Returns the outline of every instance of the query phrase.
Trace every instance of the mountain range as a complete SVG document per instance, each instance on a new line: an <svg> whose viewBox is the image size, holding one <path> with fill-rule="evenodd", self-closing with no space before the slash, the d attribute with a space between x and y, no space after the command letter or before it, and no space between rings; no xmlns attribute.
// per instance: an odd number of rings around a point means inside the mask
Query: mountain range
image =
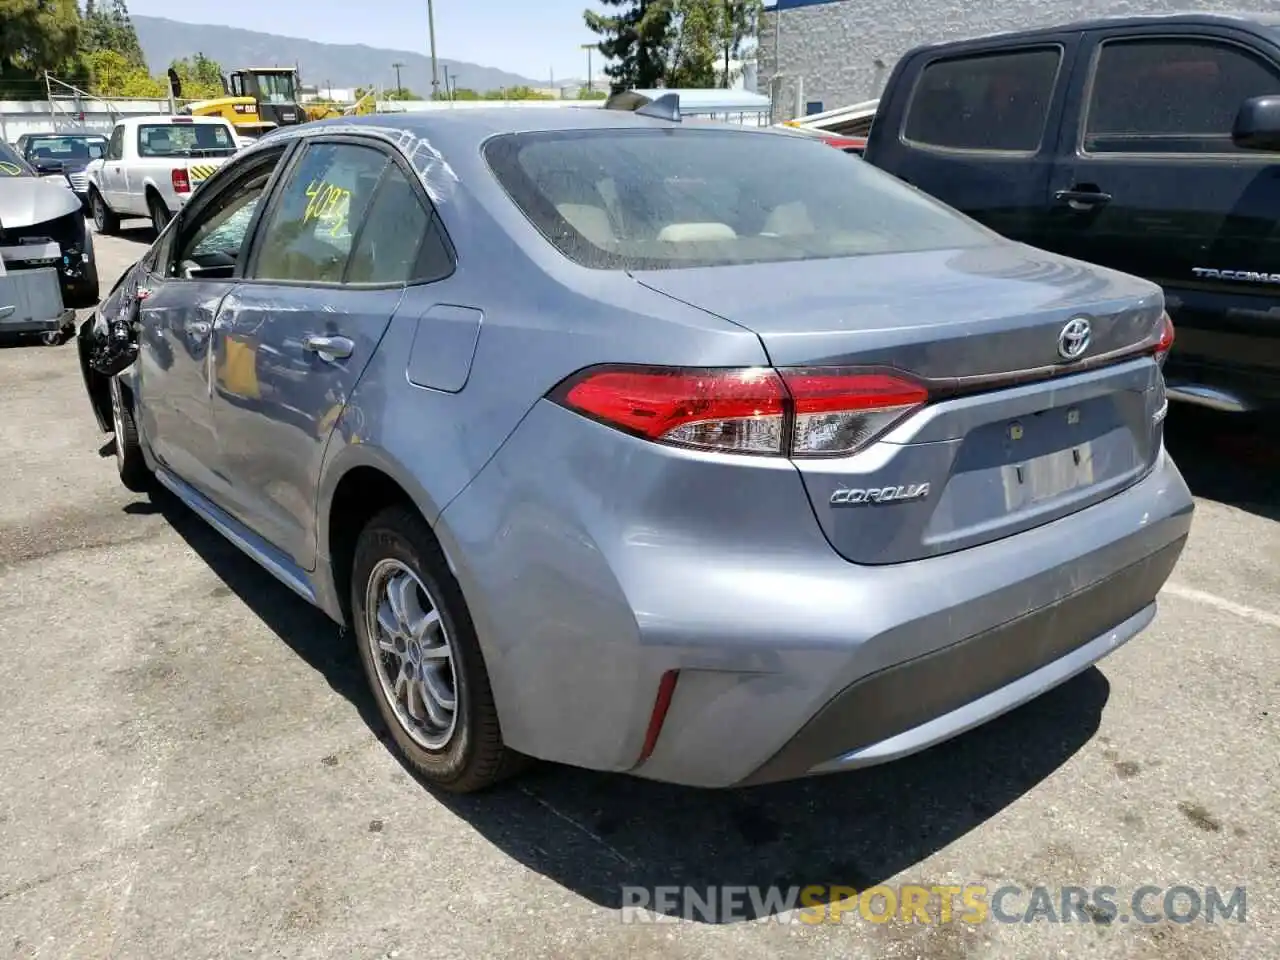
<svg viewBox="0 0 1280 960"><path fill-rule="evenodd" d="M218 25L191 24L158 17L134 15L130 16L152 73L161 74L173 60L191 56L198 52L222 65L224 72L251 66L299 66L302 82L323 89L378 85L389 90L396 85L395 63L401 63L400 82L406 88L425 97L431 93L431 58L415 52L375 48L356 44L329 44ZM518 86L542 87L546 83L490 67L438 57L439 79L443 90L446 68L453 85L483 91Z"/></svg>

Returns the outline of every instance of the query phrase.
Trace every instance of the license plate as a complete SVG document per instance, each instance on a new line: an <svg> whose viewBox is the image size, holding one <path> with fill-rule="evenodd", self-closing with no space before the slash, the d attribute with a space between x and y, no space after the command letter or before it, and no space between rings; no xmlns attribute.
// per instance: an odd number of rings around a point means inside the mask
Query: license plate
<svg viewBox="0 0 1280 960"><path fill-rule="evenodd" d="M1069 491L1091 485L1094 481L1091 443L1085 442L1066 449L1001 468L1007 509L1013 511L1041 501L1051 499Z"/></svg>

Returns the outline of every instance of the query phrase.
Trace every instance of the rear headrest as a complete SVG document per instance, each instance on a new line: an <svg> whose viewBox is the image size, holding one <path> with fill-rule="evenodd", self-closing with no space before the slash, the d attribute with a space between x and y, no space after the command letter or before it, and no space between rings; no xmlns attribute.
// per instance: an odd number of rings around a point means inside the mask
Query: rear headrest
<svg viewBox="0 0 1280 960"><path fill-rule="evenodd" d="M575 230L582 235L590 242L598 246L605 247L615 242L616 238L608 212L602 207L588 204L570 203L557 204L556 209L562 218Z"/></svg>
<svg viewBox="0 0 1280 960"><path fill-rule="evenodd" d="M662 242L709 242L736 239L737 233L729 225L717 222L685 222L669 224L660 230L656 239Z"/></svg>

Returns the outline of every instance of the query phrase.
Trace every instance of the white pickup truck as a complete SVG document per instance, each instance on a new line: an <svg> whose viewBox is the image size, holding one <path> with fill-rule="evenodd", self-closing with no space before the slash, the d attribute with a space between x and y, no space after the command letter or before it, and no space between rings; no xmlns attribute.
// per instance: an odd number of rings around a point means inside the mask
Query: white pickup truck
<svg viewBox="0 0 1280 960"><path fill-rule="evenodd" d="M152 116L127 118L115 124L104 158L92 161L86 169L89 205L97 231L106 235L118 231L122 218L149 216L158 232L187 200L193 190L239 149L232 125L218 117Z"/></svg>

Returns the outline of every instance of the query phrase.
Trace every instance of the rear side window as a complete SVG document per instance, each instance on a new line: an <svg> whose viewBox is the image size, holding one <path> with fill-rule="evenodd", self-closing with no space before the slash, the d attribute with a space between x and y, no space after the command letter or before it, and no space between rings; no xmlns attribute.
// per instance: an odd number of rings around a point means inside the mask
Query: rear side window
<svg viewBox="0 0 1280 960"><path fill-rule="evenodd" d="M1202 38L1160 38L1109 41L1099 49L1086 116L1083 147L1087 152L1226 153L1238 151L1230 137L1235 118L1245 99L1280 92L1280 72L1261 58L1234 44Z"/></svg>
<svg viewBox="0 0 1280 960"><path fill-rule="evenodd" d="M938 60L925 68L918 81L907 112L903 132L904 139L915 144L950 149L1033 152L1041 146L1063 52L1057 46Z"/></svg>
<svg viewBox="0 0 1280 960"><path fill-rule="evenodd" d="M255 279L337 283L343 280L357 231L364 218L390 160L376 148L344 144L312 144L293 168L262 231L259 250L252 272Z"/></svg>
<svg viewBox="0 0 1280 960"><path fill-rule="evenodd" d="M364 223L345 278L347 283L398 283L439 280L452 273L453 263L432 210L426 207L410 182L397 165L391 164L387 169Z"/></svg>
<svg viewBox="0 0 1280 960"><path fill-rule="evenodd" d="M813 139L777 133L684 127L616 129L504 135L489 141L485 151L489 164L508 194L534 225L562 253L582 265L608 269L649 269L814 259L973 246L991 242L988 232L954 211L871 166Z"/></svg>

